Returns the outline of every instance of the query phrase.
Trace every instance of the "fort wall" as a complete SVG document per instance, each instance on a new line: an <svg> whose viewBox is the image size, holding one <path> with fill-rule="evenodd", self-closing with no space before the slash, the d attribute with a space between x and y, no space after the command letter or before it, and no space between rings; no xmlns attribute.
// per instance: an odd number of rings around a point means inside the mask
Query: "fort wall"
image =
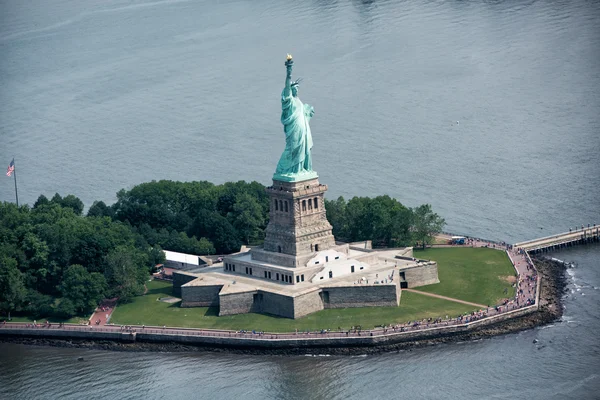
<svg viewBox="0 0 600 400"><path fill-rule="evenodd" d="M224 285L208 285L206 286L185 286L181 287L181 294L182 300L181 307L214 307L219 306L219 293Z"/></svg>
<svg viewBox="0 0 600 400"><path fill-rule="evenodd" d="M404 273L406 282L408 283L408 288L422 286L439 283L438 272L438 267L436 262L430 261L431 262L421 263L416 267L409 268L404 270L399 270L400 274Z"/></svg>
<svg viewBox="0 0 600 400"><path fill-rule="evenodd" d="M244 292L221 294L219 296L219 316L241 314L246 313L259 312L254 303L254 295L259 292L255 290L253 291Z"/></svg>
<svg viewBox="0 0 600 400"><path fill-rule="evenodd" d="M320 290L316 290L305 294L298 296L294 299L294 303L293 314L289 318L298 318L309 314L314 312L319 311L324 309L324 305L322 300L320 296Z"/></svg>
<svg viewBox="0 0 600 400"><path fill-rule="evenodd" d="M372 285L357 285L341 287L335 287L323 288L321 296L323 303L324 309L337 308L370 307L377 306L385 306L394 307L399 305L400 295L398 284L393 284Z"/></svg>
<svg viewBox="0 0 600 400"><path fill-rule="evenodd" d="M174 271L172 275L173 277L173 295L180 298L182 297L181 286L196 279L199 276L181 271Z"/></svg>

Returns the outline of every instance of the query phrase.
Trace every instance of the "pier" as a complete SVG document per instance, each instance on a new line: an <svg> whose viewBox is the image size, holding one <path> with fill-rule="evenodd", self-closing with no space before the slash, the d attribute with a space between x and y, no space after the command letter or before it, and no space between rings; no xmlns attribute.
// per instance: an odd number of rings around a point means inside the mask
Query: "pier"
<svg viewBox="0 0 600 400"><path fill-rule="evenodd" d="M600 241L600 226L590 226L584 227L571 231L551 236L536 239L515 244L514 247L519 248L530 253L537 253L550 251L581 244L591 243Z"/></svg>

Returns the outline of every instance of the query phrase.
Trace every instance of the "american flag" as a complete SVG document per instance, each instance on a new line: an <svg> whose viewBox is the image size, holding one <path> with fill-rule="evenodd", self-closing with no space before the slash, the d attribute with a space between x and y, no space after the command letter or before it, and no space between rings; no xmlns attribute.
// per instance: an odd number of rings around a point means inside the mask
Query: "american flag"
<svg viewBox="0 0 600 400"><path fill-rule="evenodd" d="M9 165L7 170L6 175L10 177L13 173L15 169L14 162L14 158Z"/></svg>

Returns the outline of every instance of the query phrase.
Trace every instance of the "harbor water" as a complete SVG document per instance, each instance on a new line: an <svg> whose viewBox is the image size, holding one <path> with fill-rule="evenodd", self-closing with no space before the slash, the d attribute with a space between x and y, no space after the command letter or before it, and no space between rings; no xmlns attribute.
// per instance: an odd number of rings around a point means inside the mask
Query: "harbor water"
<svg viewBox="0 0 600 400"><path fill-rule="evenodd" d="M285 79L285 54L294 54L294 77L303 77L299 97L316 108L311 124L314 143L312 163L322 182L329 185L328 198L389 194L410 208L427 202L447 220L447 231L514 243L600 222L600 3L596 1L497 1L493 2L360 0L267 1L105 0L0 1L0 163L15 159L20 203L33 204L39 195L75 194L89 207L95 199L113 203L118 190L151 180L257 181L268 185L284 146L279 96ZM130 353L0 344L0 384L3 399L154 399L215 398L274 399L453 398L476 399L593 399L600 388L600 246L592 245L561 250L551 256L577 264L569 272L564 318L546 327L474 342L432 346L404 352L364 356L264 356L221 353ZM14 201L14 183L7 176L0 185L0 201Z"/></svg>

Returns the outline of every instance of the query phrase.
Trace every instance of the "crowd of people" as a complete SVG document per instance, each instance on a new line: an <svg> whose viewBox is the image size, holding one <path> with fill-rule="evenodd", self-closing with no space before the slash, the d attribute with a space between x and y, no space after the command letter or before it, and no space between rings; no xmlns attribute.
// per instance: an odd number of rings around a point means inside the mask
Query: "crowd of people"
<svg viewBox="0 0 600 400"><path fill-rule="evenodd" d="M35 320L34 319L33 323L26 323L26 327L31 328L50 328L54 325L47 320L43 323L39 323ZM59 328L60 328L64 326L64 322L60 322L56 324ZM6 321L4 321L2 325L6 325Z"/></svg>

